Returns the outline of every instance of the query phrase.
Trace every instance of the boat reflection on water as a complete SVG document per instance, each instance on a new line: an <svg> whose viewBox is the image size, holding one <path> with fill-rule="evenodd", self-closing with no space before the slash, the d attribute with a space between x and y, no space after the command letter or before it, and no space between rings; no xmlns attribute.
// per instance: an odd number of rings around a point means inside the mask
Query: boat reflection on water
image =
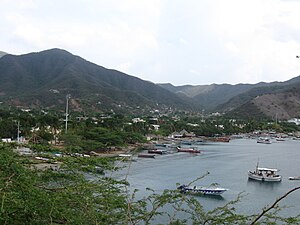
<svg viewBox="0 0 300 225"><path fill-rule="evenodd" d="M221 195L193 195L193 197L199 198L197 197L202 198L204 198L213 200L218 201L225 201L226 199Z"/></svg>
<svg viewBox="0 0 300 225"><path fill-rule="evenodd" d="M247 185L255 187L263 188L264 190L269 189L269 190L273 190L279 187L283 183L279 182L257 182L257 181L252 179L248 179L247 184Z"/></svg>

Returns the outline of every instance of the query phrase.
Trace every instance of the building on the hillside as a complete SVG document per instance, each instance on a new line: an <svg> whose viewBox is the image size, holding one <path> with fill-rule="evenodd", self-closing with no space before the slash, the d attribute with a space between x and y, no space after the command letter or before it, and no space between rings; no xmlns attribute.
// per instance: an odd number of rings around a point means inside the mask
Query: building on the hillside
<svg viewBox="0 0 300 225"><path fill-rule="evenodd" d="M150 126L154 128L153 129L157 131L158 129L159 131L160 125L157 125L153 124Z"/></svg>
<svg viewBox="0 0 300 225"><path fill-rule="evenodd" d="M10 138L2 138L1 141L7 143L13 142L12 141L12 139Z"/></svg>
<svg viewBox="0 0 300 225"><path fill-rule="evenodd" d="M188 126L197 127L199 126L199 124L187 123Z"/></svg>
<svg viewBox="0 0 300 225"><path fill-rule="evenodd" d="M138 118L133 118L132 121L134 123L145 122L145 120Z"/></svg>
<svg viewBox="0 0 300 225"><path fill-rule="evenodd" d="M187 132L185 129L179 132L174 132L168 136L170 137L168 138L175 138L190 137L195 137L196 135L192 132Z"/></svg>
<svg viewBox="0 0 300 225"><path fill-rule="evenodd" d="M298 118L293 118L287 121L287 122L291 123L295 123L296 125L300 125L300 119Z"/></svg>

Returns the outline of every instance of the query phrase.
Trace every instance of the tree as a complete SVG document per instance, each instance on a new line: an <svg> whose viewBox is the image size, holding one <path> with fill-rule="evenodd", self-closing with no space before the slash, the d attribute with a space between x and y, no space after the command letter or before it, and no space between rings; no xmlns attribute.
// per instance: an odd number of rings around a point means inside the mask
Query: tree
<svg viewBox="0 0 300 225"><path fill-rule="evenodd" d="M284 218L278 215L277 203L300 188L294 188L274 202L270 207L264 209L258 215L241 215L235 212L236 203L241 199L239 195L236 200L206 212L197 199L185 195L176 190L165 190L161 195L149 189L150 194L141 199L136 199L136 192L128 193L128 181L118 181L110 177L97 174L99 167L106 171L112 171L116 168L113 159L92 157L88 158L80 157L66 157L56 158L60 166L58 170L39 170L31 159L19 155L12 151L11 147L4 144L0 146L0 224L151 224L155 218L163 217L168 219L168 224L244 224L275 224L279 223L290 224L300 224L300 216ZM174 210L166 211L166 206Z"/></svg>

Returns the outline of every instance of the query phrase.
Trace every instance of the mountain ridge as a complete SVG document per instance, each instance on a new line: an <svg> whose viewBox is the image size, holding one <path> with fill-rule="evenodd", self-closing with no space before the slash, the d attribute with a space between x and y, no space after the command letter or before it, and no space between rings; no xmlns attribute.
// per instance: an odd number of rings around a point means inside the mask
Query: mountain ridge
<svg viewBox="0 0 300 225"><path fill-rule="evenodd" d="M243 116L272 117L276 109L279 117L285 119L289 117L300 117L300 109L298 109L300 96L297 90L300 89L300 75L284 82L262 82L255 84L235 84L188 85L176 86L169 83L165 84L156 84L116 70L103 67L82 58L62 49L55 48L43 51L18 55L6 54L0 58L0 101L8 105L51 109L58 108L63 111L66 94L71 94L70 107L78 111L104 111L144 113L158 109L166 111L174 111L178 110L198 112L211 112L216 111L225 112L229 115ZM288 104L283 100L288 99Z"/></svg>
<svg viewBox="0 0 300 225"><path fill-rule="evenodd" d="M117 105L132 108L144 105L146 108L157 107L166 107L193 108L192 104L187 103L185 100L151 82L120 72L116 70L108 69L90 62L78 56L76 56L64 50L55 48L39 52L26 54L17 56L8 54L0 59L0 77L3 81L0 85L1 95L1 99L8 97L12 99L19 98L26 104L34 104L34 98L43 99L43 95L49 95L48 91L51 89L57 90L61 98L68 93L82 101L89 99L89 103L94 105L99 102L107 109L111 107L115 109Z"/></svg>
<svg viewBox="0 0 300 225"><path fill-rule="evenodd" d="M206 111L214 111L225 112L231 115L242 117L246 115L249 118L251 113L256 116L263 117L272 117L272 112L266 109L272 109L270 98L274 98L274 102L278 103L276 107L281 109L279 114L281 119L286 119L289 117L300 117L299 109L297 110L298 98L293 89L300 89L300 75L286 81L280 82L276 81L268 83L264 82L260 82L255 84L238 84L234 85L228 84L194 85L174 86L170 84L158 84L161 86L175 93L180 96L184 95L192 98L197 104L201 104ZM285 103L281 101L276 101L276 98L283 99L279 96L283 93L288 93L288 95L292 95L294 100L293 105L291 100L288 106L289 109L285 111L284 108ZM254 100L259 96L264 97L268 99L268 101L258 103ZM264 95L270 95L267 97ZM248 108L252 110L247 110Z"/></svg>

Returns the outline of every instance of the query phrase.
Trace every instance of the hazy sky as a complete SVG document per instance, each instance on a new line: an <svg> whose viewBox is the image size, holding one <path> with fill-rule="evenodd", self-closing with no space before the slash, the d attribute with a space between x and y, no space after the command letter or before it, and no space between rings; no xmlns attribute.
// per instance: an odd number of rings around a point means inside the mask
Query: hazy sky
<svg viewBox="0 0 300 225"><path fill-rule="evenodd" d="M13 54L21 54L40 51L52 48L61 48L107 68L116 69L134 76L157 83L171 83L175 85L192 84L231 83L229 84L281 81L300 75L300 59L295 57L300 54L300 0L0 0L0 50Z"/></svg>

